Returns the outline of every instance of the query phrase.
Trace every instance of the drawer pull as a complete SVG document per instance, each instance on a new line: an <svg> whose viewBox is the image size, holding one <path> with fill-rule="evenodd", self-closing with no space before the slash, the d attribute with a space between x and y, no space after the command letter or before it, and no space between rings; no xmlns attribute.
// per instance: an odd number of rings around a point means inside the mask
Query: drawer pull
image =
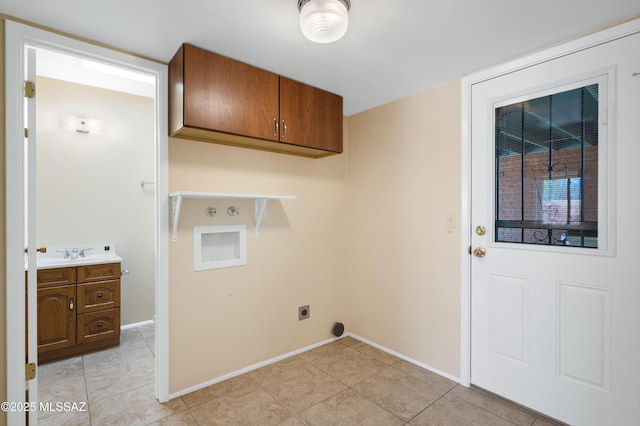
<svg viewBox="0 0 640 426"><path fill-rule="evenodd" d="M103 295L101 292L97 294L97 298L101 299L103 296Z"/></svg>
<svg viewBox="0 0 640 426"><path fill-rule="evenodd" d="M98 328L102 328L103 324L102 322L98 322L97 325Z"/></svg>

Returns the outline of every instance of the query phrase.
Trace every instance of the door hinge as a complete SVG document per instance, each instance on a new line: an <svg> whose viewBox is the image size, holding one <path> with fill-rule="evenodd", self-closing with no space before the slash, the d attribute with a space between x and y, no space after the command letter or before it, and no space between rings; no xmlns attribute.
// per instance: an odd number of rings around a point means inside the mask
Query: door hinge
<svg viewBox="0 0 640 426"><path fill-rule="evenodd" d="M25 381L27 381L32 380L36 378L36 364L34 363L27 363L25 366Z"/></svg>
<svg viewBox="0 0 640 426"><path fill-rule="evenodd" d="M36 91L35 84L32 82L27 80L26 82L25 80L24 91L24 96L27 98L34 98L35 96Z"/></svg>
<svg viewBox="0 0 640 426"><path fill-rule="evenodd" d="M29 136L29 132L27 128L24 128L24 138L27 139L28 139Z"/></svg>
<svg viewBox="0 0 640 426"><path fill-rule="evenodd" d="M472 247L470 246L469 245L468 252L471 256L472 251Z"/></svg>

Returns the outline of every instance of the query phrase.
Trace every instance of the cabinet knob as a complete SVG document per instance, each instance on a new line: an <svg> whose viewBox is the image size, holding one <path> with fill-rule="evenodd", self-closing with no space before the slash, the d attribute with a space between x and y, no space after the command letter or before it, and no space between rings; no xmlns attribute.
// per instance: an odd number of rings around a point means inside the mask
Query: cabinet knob
<svg viewBox="0 0 640 426"><path fill-rule="evenodd" d="M283 118L282 122L283 128L282 139L285 139L287 134L287 127L286 122Z"/></svg>
<svg viewBox="0 0 640 426"><path fill-rule="evenodd" d="M72 311L74 310L74 298L70 298L69 306L69 310Z"/></svg>
<svg viewBox="0 0 640 426"><path fill-rule="evenodd" d="M100 291L100 293L97 293L97 298L99 298L99 299L103 297L103 295Z"/></svg>
<svg viewBox="0 0 640 426"><path fill-rule="evenodd" d="M97 325L98 328L102 328L103 324L102 322L98 322Z"/></svg>
<svg viewBox="0 0 640 426"><path fill-rule="evenodd" d="M273 135L276 139L279 135L279 126L278 119L274 117L274 135Z"/></svg>

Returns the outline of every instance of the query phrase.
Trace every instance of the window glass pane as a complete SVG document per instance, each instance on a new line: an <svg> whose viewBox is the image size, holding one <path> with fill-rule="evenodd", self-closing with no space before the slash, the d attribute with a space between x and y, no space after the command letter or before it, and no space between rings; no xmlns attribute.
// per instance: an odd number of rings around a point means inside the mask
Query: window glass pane
<svg viewBox="0 0 640 426"><path fill-rule="evenodd" d="M496 206L495 241L504 242L572 246L597 248L598 162L598 84L587 86L495 108Z"/></svg>

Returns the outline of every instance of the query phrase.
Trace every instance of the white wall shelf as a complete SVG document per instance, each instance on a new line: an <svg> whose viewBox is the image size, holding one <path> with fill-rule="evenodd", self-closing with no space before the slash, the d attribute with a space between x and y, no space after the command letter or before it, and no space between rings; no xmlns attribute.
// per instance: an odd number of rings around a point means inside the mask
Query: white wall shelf
<svg viewBox="0 0 640 426"><path fill-rule="evenodd" d="M254 215L255 227L255 236L258 237L260 225L266 214L267 210L267 200L274 200L295 199L295 196L281 195L244 194L198 192L182 191L169 193L172 207L172 237L173 241L177 241L177 230L179 221L180 211L183 199L254 199L255 203L255 211Z"/></svg>

